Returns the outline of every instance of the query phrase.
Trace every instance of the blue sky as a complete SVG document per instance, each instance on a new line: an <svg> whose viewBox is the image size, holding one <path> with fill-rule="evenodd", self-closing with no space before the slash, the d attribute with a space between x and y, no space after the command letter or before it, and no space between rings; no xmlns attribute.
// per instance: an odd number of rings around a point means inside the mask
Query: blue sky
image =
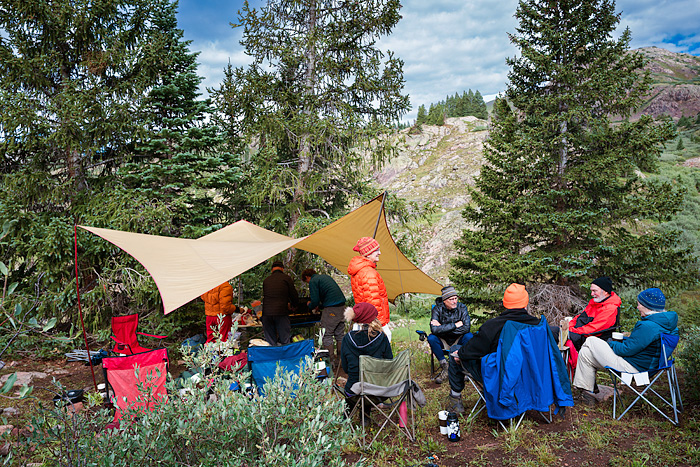
<svg viewBox="0 0 700 467"><path fill-rule="evenodd" d="M517 0L402 0L402 19L391 35L382 39L379 45L382 50L391 50L404 61L405 93L409 94L413 108L403 120L414 120L418 106L443 99L445 95L470 89L479 91L488 98L505 89L508 70L504 58L516 56L516 50L509 41L506 33L515 31L516 22L513 16L517 6ZM203 87L218 87L223 77L223 69L229 62L235 66L244 66L248 60L239 44L241 29L232 29L229 23L237 21L237 12L244 2L237 0L180 0L178 19L186 39L192 40L191 51L199 51L199 74L205 78ZM678 52L700 55L700 8L696 0L618 0L615 9L622 14L617 33L629 26L632 33L631 48L655 46ZM261 0L250 0L253 6L262 4Z"/></svg>

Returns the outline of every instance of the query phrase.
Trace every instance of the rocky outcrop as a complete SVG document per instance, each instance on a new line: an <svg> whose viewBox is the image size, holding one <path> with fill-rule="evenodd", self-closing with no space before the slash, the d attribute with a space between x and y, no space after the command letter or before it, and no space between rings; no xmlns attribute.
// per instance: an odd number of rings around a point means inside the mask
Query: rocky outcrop
<svg viewBox="0 0 700 467"><path fill-rule="evenodd" d="M645 69L650 72L653 82L653 87L646 102L632 118L637 118L643 114L658 117L662 115L670 115L674 120L684 116L695 117L700 111L700 58L689 54L677 53L655 47L639 48L635 51L642 54L648 61Z"/></svg>
<svg viewBox="0 0 700 467"><path fill-rule="evenodd" d="M419 238L424 239L419 242L418 266L441 283L447 283L450 259L455 256L454 242L467 226L460 213L470 199L468 187L473 185L483 163L483 144L488 135L487 121L471 117L448 118L444 126L423 125L420 129L407 129L400 132L396 140L398 154L380 171L375 174L374 179L379 186L409 201L415 202L420 208L434 210L431 223L417 227Z"/></svg>

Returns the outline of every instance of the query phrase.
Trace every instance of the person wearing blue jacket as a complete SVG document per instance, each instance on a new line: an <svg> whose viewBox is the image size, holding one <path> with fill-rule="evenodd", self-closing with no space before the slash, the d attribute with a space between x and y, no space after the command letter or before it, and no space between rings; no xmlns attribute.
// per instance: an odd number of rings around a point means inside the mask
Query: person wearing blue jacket
<svg viewBox="0 0 700 467"><path fill-rule="evenodd" d="M492 353L496 352L503 327L509 321L533 325L539 324L540 320L533 316L529 315L526 309L529 303L529 295L524 285L514 283L509 285L504 294L503 301L504 311L499 315L484 322L477 333L464 345L451 348L451 357L448 369L448 378L450 386L450 392L446 409L451 412L461 413L465 411L461 395L465 385L465 374L468 373L479 382L483 382L482 373L482 357Z"/></svg>
<svg viewBox="0 0 700 467"><path fill-rule="evenodd" d="M596 400L592 393L595 383L596 371L607 366L628 373L636 373L651 370L657 367L661 352L661 344L660 335L664 333L678 335L678 315L674 312L665 310L666 298L659 288L650 288L641 292L637 298L638 303L637 308L640 312L641 318L636 324L629 337L620 342L610 339L606 342L596 337L589 337L580 350L573 385L581 390L580 399L588 405L594 405Z"/></svg>

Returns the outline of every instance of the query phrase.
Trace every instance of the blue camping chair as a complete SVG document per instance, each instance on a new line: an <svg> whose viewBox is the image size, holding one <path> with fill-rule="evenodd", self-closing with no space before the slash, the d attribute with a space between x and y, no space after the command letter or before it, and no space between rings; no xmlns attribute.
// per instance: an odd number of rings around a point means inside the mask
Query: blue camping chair
<svg viewBox="0 0 700 467"><path fill-rule="evenodd" d="M606 367L613 383L613 418L620 420L638 401L644 401L673 424L678 426L679 420L679 415L682 410L682 403L674 359L672 355L679 341L679 335L660 333L661 349L658 368L636 374L625 373L610 367ZM629 388L636 396L632 402L625 407L619 391L623 387ZM631 384L639 377L646 383L644 389L640 391ZM664 382L668 382L668 399L655 389L655 385L661 391L660 385L665 387ZM617 417L618 402L624 411ZM658 406L653 403L652 398L656 399ZM663 410L672 409L668 414Z"/></svg>
<svg viewBox="0 0 700 467"><path fill-rule="evenodd" d="M470 414L470 418L475 418L485 407L489 418L496 420L506 430L504 422L509 420L511 428L517 429L527 410L539 411L547 422L552 422L552 415L560 408L574 406L570 383L564 361L545 318L542 317L538 326L509 321L503 327L496 352L484 356L481 361L483 383L479 382L467 373L467 378L477 392L479 397Z"/></svg>
<svg viewBox="0 0 700 467"><path fill-rule="evenodd" d="M273 380L278 367L284 371L299 374L305 367L307 361L306 356L313 358L314 354L314 347L313 340L309 339L287 345L266 347L264 346L257 346L249 347L248 352L248 360L251 371L254 384L258 387L258 392L264 396L264 386L268 381Z"/></svg>

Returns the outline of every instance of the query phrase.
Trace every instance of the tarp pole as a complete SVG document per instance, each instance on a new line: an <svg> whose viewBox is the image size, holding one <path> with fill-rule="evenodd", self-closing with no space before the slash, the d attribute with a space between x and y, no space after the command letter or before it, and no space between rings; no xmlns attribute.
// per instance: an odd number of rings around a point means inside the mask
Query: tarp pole
<svg viewBox="0 0 700 467"><path fill-rule="evenodd" d="M75 269L76 288L77 300L77 304L82 328L85 345L87 351L88 361L91 369L93 382L95 391L98 392L94 369L91 357L87 339L80 299L79 288L79 276L78 259L77 236L77 222L74 226L74 247Z"/></svg>
<svg viewBox="0 0 700 467"><path fill-rule="evenodd" d="M373 235L373 239L374 237L376 240L376 236L378 229L378 228L382 213L384 212L385 201L387 194L386 190L382 196L382 201L380 209L377 218Z"/></svg>

